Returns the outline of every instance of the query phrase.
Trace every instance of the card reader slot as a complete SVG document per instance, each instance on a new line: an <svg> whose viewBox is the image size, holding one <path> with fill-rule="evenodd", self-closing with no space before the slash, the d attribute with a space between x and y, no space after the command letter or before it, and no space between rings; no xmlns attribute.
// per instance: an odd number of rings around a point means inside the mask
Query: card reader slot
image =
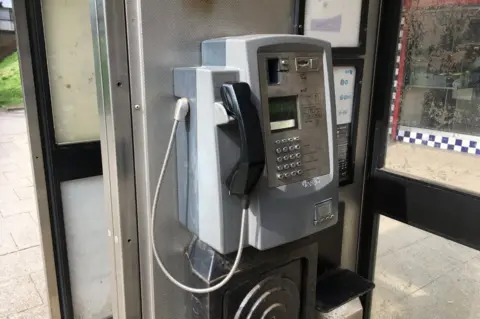
<svg viewBox="0 0 480 319"><path fill-rule="evenodd" d="M268 58L267 61L267 66L268 84L271 85L278 84L280 83L279 74L280 61L279 58Z"/></svg>

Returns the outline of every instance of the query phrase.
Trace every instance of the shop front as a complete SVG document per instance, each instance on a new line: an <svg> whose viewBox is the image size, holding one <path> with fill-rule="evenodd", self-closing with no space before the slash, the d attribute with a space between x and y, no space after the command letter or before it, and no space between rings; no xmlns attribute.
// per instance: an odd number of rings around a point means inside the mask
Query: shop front
<svg viewBox="0 0 480 319"><path fill-rule="evenodd" d="M420 144L431 147L471 154L480 155L480 0L406 0L404 4L404 13L399 35L396 76L392 98L391 140L414 144Z"/></svg>

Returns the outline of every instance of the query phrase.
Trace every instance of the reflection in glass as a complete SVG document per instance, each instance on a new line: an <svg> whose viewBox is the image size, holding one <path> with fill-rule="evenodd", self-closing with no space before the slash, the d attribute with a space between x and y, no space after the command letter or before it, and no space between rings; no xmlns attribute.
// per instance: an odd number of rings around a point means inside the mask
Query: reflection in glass
<svg viewBox="0 0 480 319"><path fill-rule="evenodd" d="M407 19L408 29L408 40L406 49L405 74L405 85L401 107L401 124L405 125L463 133L480 135L480 66L480 8L458 6L442 8L412 8L408 13Z"/></svg>
<svg viewBox="0 0 480 319"><path fill-rule="evenodd" d="M457 0L442 1L436 0L411 0L404 2L403 19L399 31L399 48L396 57L391 60L397 62L396 78L393 87L390 135L385 168L417 178L429 180L480 193L480 103L480 1L474 0L469 1Z"/></svg>

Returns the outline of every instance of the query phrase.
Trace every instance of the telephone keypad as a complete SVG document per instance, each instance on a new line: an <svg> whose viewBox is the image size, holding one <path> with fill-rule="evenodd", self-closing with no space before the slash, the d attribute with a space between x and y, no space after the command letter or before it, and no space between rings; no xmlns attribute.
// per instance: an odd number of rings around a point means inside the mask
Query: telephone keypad
<svg viewBox="0 0 480 319"><path fill-rule="evenodd" d="M303 174L303 170L299 168L302 166L300 148L301 150L300 137L297 136L283 139L275 140L274 144L278 146L274 149L276 153L282 156L277 157L277 163L285 163L285 164L277 166L277 178L280 180L284 180L293 177L299 176Z"/></svg>

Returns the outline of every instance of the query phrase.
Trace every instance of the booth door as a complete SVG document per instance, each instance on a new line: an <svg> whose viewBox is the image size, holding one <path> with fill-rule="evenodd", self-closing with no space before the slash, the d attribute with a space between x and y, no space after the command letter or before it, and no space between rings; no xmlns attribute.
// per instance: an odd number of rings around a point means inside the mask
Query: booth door
<svg viewBox="0 0 480 319"><path fill-rule="evenodd" d="M380 28L372 104L369 156L360 247L359 272L374 280L377 245L381 245L382 238L378 234L379 221L385 219L397 221L477 250L480 249L480 0L397 0L383 2L380 18ZM368 313L371 305L371 295L364 299L367 310L367 316L378 317L375 313ZM412 262L408 267L415 268Z"/></svg>

